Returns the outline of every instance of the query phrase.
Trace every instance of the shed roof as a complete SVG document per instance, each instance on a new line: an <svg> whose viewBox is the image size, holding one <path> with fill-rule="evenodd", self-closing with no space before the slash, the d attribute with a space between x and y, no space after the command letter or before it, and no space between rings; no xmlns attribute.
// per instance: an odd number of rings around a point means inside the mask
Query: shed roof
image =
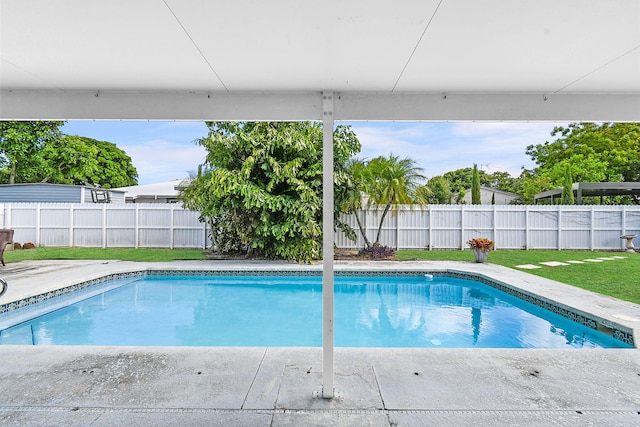
<svg viewBox="0 0 640 427"><path fill-rule="evenodd" d="M635 195L640 196L640 182L581 182L572 184L572 190L578 198L592 196L605 196L628 195ZM534 196L534 200L536 203L540 200L547 199L553 199L561 196L563 189L561 188L554 189L539 193ZM578 200L579 205L582 200Z"/></svg>

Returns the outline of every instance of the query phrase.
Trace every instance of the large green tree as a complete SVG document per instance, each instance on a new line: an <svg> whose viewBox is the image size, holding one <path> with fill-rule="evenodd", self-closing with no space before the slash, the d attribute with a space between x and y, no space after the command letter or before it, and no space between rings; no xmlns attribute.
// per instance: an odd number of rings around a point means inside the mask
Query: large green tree
<svg viewBox="0 0 640 427"><path fill-rule="evenodd" d="M115 188L136 185L138 176L137 170L133 165L130 157L113 143L80 136L65 135L61 138L51 141L43 147L42 154L45 164L37 181L61 184L73 184L78 185L85 184L108 188Z"/></svg>
<svg viewBox="0 0 640 427"><path fill-rule="evenodd" d="M319 258L321 254L322 213L322 127L320 123L304 122L207 122L209 135L196 141L208 151L204 169L181 195L187 208L199 211L202 219L211 221L213 229L212 236L219 251L240 251L276 259L307 261ZM351 191L342 187L353 185L345 169L348 158L360 151L360 143L350 128L339 126L334 130L334 174L336 207L344 206L343 198Z"/></svg>
<svg viewBox="0 0 640 427"><path fill-rule="evenodd" d="M0 183L28 183L45 182L61 184L87 184L110 188L122 187L136 184L138 175L130 157L112 143L79 136L62 135L59 128L64 122L54 121L0 121Z"/></svg>
<svg viewBox="0 0 640 427"><path fill-rule="evenodd" d="M43 157L43 149L47 144L60 139L62 134L59 128L65 123L61 121L0 121L0 162L1 182L12 184L26 182L37 182L39 177L46 173L48 166Z"/></svg>
<svg viewBox="0 0 640 427"><path fill-rule="evenodd" d="M138 173L132 162L131 157L124 151L111 142L97 140L85 137L75 137L85 142L87 146L95 148L98 151L96 157L90 160L95 163L95 167L89 170L85 177L80 177L77 181L81 180L90 184L98 185L104 188L115 188L136 185L138 178Z"/></svg>
<svg viewBox="0 0 640 427"><path fill-rule="evenodd" d="M530 175L539 183L547 183L544 187L537 187L530 182L526 185L538 192L562 186L567 169L571 174L574 182L618 182L622 181L635 182L640 181L640 123L572 123L565 127L555 127L551 133L555 140L541 144L527 146L526 152L538 166Z"/></svg>
<svg viewBox="0 0 640 427"><path fill-rule="evenodd" d="M447 172L442 175L449 183L453 196L454 204L463 203L463 199L466 193L466 191L472 187L473 173L473 168L468 167ZM479 170L478 172L481 185L488 185L490 181L485 171Z"/></svg>
<svg viewBox="0 0 640 427"><path fill-rule="evenodd" d="M424 197L430 204L451 204L453 195L451 189L451 185L447 179L442 176L435 176L430 178L425 186L429 190L425 191L423 189Z"/></svg>

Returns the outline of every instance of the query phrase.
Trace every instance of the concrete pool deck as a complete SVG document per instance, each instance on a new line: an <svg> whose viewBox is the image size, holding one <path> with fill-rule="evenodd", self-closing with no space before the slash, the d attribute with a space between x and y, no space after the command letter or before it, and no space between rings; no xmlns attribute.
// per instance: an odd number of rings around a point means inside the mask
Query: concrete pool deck
<svg viewBox="0 0 640 427"><path fill-rule="evenodd" d="M318 348L256 348L3 346L0 350L0 423L8 425L90 425L94 426L181 425L296 426L300 425L389 426L451 425L456 426L497 425L596 425L617 426L640 425L640 349L545 350L513 349L373 349L335 348L335 399L327 400L315 397L322 384L322 350ZM177 269L231 270L236 269L294 270L321 269L320 265L261 262L188 261L169 263L138 263L111 261L32 261L9 264L0 270L0 276L9 282L9 290L0 300L1 305L106 274L147 269ZM336 270L373 270L466 271L494 278L633 329L635 342L639 343L640 306L582 290L495 265L452 262L357 262L336 262Z"/></svg>

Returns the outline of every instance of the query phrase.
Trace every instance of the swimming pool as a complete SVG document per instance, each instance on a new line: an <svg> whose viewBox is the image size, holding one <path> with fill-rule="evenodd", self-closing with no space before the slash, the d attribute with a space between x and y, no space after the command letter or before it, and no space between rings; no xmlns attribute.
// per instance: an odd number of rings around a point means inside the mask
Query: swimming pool
<svg viewBox="0 0 640 427"><path fill-rule="evenodd" d="M317 275L284 276L262 275L176 276L145 275L110 281L40 303L2 314L0 318L0 344L75 345L260 346L321 346L321 278ZM545 348L632 347L628 344L479 282L451 277L427 277L423 274L404 276L361 276L345 275L335 277L335 344L339 347Z"/></svg>

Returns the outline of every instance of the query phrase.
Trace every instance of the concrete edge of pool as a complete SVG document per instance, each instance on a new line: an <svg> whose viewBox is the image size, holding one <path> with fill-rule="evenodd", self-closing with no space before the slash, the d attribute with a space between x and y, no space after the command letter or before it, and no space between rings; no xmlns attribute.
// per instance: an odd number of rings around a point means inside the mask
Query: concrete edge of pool
<svg viewBox="0 0 640 427"><path fill-rule="evenodd" d="M336 399L330 400L313 398L321 385L321 348L263 348L3 346L0 352L0 386L4 392L0 407L0 423L19 425L255 425L274 426L297 425L363 425L374 426L431 425L592 425L623 426L640 424L640 349L549 350L509 349L335 349ZM270 270L321 270L321 266L270 263L185 262L154 264L95 261L58 261L9 264L0 274L9 281L9 290L0 301L4 304L103 275L150 269L176 269L229 270L243 268ZM430 262L375 263L337 262L336 270L398 270L467 271L511 284L522 289L633 328L637 340L640 314L640 307L497 266L466 263Z"/></svg>

